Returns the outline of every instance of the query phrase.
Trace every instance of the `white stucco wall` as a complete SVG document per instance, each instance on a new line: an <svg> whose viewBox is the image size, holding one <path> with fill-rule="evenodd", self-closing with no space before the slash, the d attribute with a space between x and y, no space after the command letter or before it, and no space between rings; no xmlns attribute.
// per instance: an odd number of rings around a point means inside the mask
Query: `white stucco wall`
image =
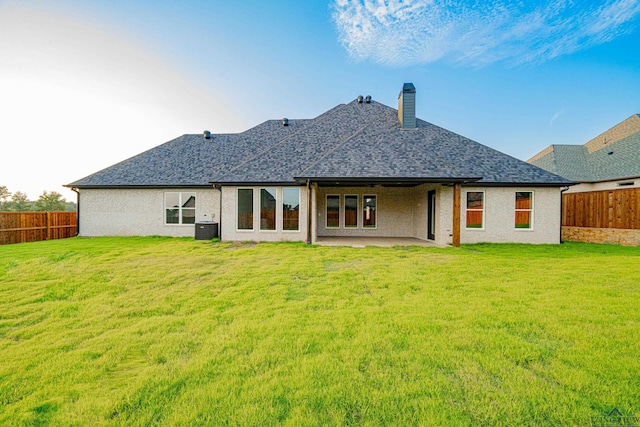
<svg viewBox="0 0 640 427"><path fill-rule="evenodd" d="M275 231L259 231L259 187L254 187L254 231L237 230L237 187L224 187L222 191L222 212L220 212L220 191L212 189L82 189L80 193L80 236L134 235L195 236L194 225L164 225L164 192L196 192L196 221L213 220L220 223L221 239L229 241L307 241L307 188L300 185L300 229L296 231L282 231L282 187L277 187L277 225ZM435 242L442 244L452 244L453 187L432 184L409 188L371 187L313 187L312 226L314 236L340 236L409 237L427 239L427 195L429 190L436 189L436 219ZM479 187L461 187L461 243L498 242L539 243L560 243L560 189L529 187ZM361 215L358 228L326 229L326 194L358 194L361 211L362 195L377 195L377 225L376 229L362 228ZM485 225L483 230L466 229L466 195L467 191L485 191ZM516 191L532 191L534 195L534 211L533 228L529 230L514 229Z"/></svg>
<svg viewBox="0 0 640 427"><path fill-rule="evenodd" d="M464 187L461 191L461 243L478 243L485 242L508 243L555 244L560 242L561 202L560 188L530 187ZM485 191L485 219L484 229L466 229L466 193L472 191ZM533 224L532 229L516 229L514 225L515 219L515 194L519 191L530 191L534 193ZM451 224L450 216L446 221Z"/></svg>
<svg viewBox="0 0 640 427"><path fill-rule="evenodd" d="M302 186L294 187L300 189L299 227L298 231L283 230L282 223L282 191L283 187L277 186L253 187L247 187L225 186L222 190L222 204L221 239L227 241L306 241L307 235L307 188ZM260 230L260 217L259 213L260 205L260 188L276 188L276 230L272 231L266 231ZM238 188L253 188L253 204L254 210L253 221L253 230L237 230L237 193Z"/></svg>
<svg viewBox="0 0 640 427"><path fill-rule="evenodd" d="M196 221L211 220L211 216L215 213L213 221L218 222L220 218L219 205L219 190L212 189L80 189L80 236L120 236L141 235L184 236L195 236L195 225L165 224L165 215L164 196L165 192L196 192Z"/></svg>

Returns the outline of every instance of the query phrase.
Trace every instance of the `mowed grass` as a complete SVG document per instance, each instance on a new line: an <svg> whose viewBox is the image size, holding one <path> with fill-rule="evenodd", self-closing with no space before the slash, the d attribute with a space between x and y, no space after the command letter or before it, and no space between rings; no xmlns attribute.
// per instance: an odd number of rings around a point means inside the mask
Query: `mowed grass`
<svg viewBox="0 0 640 427"><path fill-rule="evenodd" d="M508 426L591 425L591 418L614 406L640 415L640 248L578 244L551 246L503 245L475 245L458 248L331 248L292 243L269 244L223 243L154 237L75 239L0 246L0 425L164 425L189 426L216 425L397 425Z"/></svg>

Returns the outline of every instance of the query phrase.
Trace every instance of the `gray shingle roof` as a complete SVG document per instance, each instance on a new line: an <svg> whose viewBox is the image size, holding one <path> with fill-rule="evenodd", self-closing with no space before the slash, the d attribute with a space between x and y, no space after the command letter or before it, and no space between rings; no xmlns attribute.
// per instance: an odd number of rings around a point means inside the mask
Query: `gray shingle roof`
<svg viewBox="0 0 640 427"><path fill-rule="evenodd" d="M305 179L320 181L336 180L384 182L388 180L435 181L444 182L479 180L484 184L567 185L569 181L556 175L422 120L417 120L417 129L401 130L396 110L376 102L360 103L355 101L335 107L312 120L290 120L287 128L278 120L268 121L245 132L237 134L212 135L211 140L205 140L202 135L185 135L68 185L74 187L163 186L207 186L212 182L221 184L258 183L293 183Z"/></svg>
<svg viewBox="0 0 640 427"><path fill-rule="evenodd" d="M283 127L280 120L270 120L239 134L212 134L208 141L200 134L184 135L67 185L69 187L174 187L211 186L211 178L235 166L258 149L265 149L278 142L288 134L305 126L310 120L289 120L289 127Z"/></svg>
<svg viewBox="0 0 640 427"><path fill-rule="evenodd" d="M594 139L584 145L552 145L541 154L534 157L528 161L534 165L574 181L601 181L640 176L640 130L616 140L609 139L609 142L600 144L594 149ZM602 135L611 135L610 131L623 124L638 119L634 115Z"/></svg>

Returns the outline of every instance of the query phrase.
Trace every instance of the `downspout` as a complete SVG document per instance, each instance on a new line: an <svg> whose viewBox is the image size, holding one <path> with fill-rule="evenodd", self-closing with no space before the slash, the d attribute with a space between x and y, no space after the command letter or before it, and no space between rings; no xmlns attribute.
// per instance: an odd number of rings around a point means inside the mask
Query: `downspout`
<svg viewBox="0 0 640 427"><path fill-rule="evenodd" d="M222 226L221 222L222 218L222 186L220 185L214 185L215 189L219 190L220 194L219 201L219 208L218 229L218 237L222 242Z"/></svg>
<svg viewBox="0 0 640 427"><path fill-rule="evenodd" d="M312 202L311 181L307 180L307 222L307 244L312 244L312 232L311 228L312 222Z"/></svg>
<svg viewBox="0 0 640 427"><path fill-rule="evenodd" d="M73 191L77 194L76 207L76 231L75 236L79 236L80 232L80 193L78 189L74 187L70 189Z"/></svg>
<svg viewBox="0 0 640 427"><path fill-rule="evenodd" d="M560 234L560 238L559 240L561 244L565 242L562 239L563 216L563 193L567 191L571 187L566 187L562 188L560 194L560 231L559 229Z"/></svg>

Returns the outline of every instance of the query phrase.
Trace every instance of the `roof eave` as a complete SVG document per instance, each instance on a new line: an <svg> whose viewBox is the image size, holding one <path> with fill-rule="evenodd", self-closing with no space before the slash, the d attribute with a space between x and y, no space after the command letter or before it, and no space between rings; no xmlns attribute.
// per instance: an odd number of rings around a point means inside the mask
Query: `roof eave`
<svg viewBox="0 0 640 427"><path fill-rule="evenodd" d="M363 185L370 185L374 184L387 185L406 185L404 184L417 185L431 183L450 184L459 183L464 184L478 181L482 179L481 177L322 177L303 176L294 178L301 183L309 181L316 183L342 185L346 184Z"/></svg>
<svg viewBox="0 0 640 427"><path fill-rule="evenodd" d="M209 184L164 184L142 185L132 185L128 184L124 185L107 185L85 184L72 184L64 184L63 187L69 188L86 189L151 189L174 188L209 188L213 187Z"/></svg>
<svg viewBox="0 0 640 427"><path fill-rule="evenodd" d="M300 185L300 182L296 181L211 181L209 184L219 186L263 186L267 185L274 186L272 185L281 186L285 186Z"/></svg>
<svg viewBox="0 0 640 427"><path fill-rule="evenodd" d="M493 187L567 187L579 184L570 180L566 182L477 182L472 184L476 186Z"/></svg>

